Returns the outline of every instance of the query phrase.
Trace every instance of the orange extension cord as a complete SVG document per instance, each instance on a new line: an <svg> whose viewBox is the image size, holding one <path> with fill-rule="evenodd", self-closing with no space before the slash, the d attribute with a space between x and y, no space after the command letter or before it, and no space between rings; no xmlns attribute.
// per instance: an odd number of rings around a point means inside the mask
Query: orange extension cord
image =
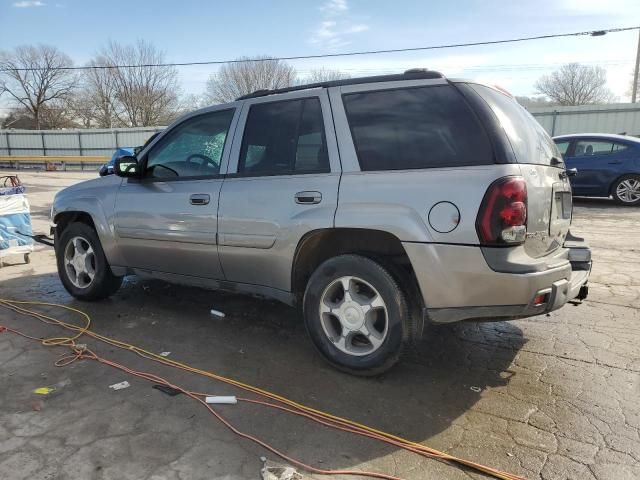
<svg viewBox="0 0 640 480"><path fill-rule="evenodd" d="M244 383L190 366L158 355L133 345L103 336L90 330L91 318L84 312L67 306L42 302L30 302L0 299L0 305L17 313L39 319L45 323L58 326L75 333L70 337L57 337L44 339L31 336L9 327L0 326L0 332L5 330L31 340L37 341L46 346L65 346L71 349L71 353L58 360L55 365L61 367L68 365L80 359L90 359L154 383L170 387L196 400L230 430L241 437L250 440L295 466L312 473L327 475L350 475L393 480L401 480L397 477L383 473L349 470L327 470L317 468L290 457L259 438L239 430L202 399L209 394L186 390L155 374L134 370L123 365L99 356L84 346L77 343L77 339L85 335L118 348L130 351L142 357L159 363L220 381L271 400L277 403L262 400L238 397L237 401L264 406L307 418L324 426L374 439L417 454L426 457L459 464L503 480L525 480L521 477L453 456L425 446L361 424L317 410L272 393ZM34 305L61 308L81 315L87 321L84 327L68 323L33 310L27 309L19 305Z"/></svg>

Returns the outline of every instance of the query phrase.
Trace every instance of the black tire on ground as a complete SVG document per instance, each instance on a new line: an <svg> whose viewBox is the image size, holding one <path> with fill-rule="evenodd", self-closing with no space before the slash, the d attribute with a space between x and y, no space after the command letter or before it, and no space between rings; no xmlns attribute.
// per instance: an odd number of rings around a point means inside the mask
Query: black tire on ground
<svg viewBox="0 0 640 480"><path fill-rule="evenodd" d="M613 197L616 202L621 205L629 206L633 206L640 205L640 196L639 194L635 200L629 200L624 198L620 196L619 188L622 186L629 185L635 185L638 192L640 187L640 175L629 174L631 175L625 175L618 179L613 185L611 191Z"/></svg>
<svg viewBox="0 0 640 480"><path fill-rule="evenodd" d="M332 365L342 371L359 376L375 376L387 371L397 363L413 343L416 331L404 292L391 274L377 262L359 255L349 254L334 257L321 264L312 275L307 285L303 302L305 325L314 345L323 357ZM322 296L329 285L344 276L352 276L360 278L375 288L384 301L387 313L387 334L378 349L367 355L352 355L340 350L323 330L319 309Z"/></svg>
<svg viewBox="0 0 640 480"><path fill-rule="evenodd" d="M80 222L75 222L68 225L57 240L56 247L56 255L58 274L64 287L71 295L80 300L89 301L101 300L114 294L122 284L122 277L114 276L108 263L96 232L92 227ZM64 254L68 244L74 237L79 237L88 243L93 250L94 265L95 273L94 278L88 286L81 288L73 284L65 268Z"/></svg>

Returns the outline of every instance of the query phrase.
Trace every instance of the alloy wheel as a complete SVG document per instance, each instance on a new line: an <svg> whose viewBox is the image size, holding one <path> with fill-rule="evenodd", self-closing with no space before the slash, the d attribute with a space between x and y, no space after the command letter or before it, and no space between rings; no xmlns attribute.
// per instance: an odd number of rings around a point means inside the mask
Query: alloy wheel
<svg viewBox="0 0 640 480"><path fill-rule="evenodd" d="M68 241L64 251L64 263L65 271L69 280L75 287L83 289L87 288L92 284L96 274L96 257L93 249L90 243L83 237L77 236L72 238Z"/></svg>
<svg viewBox="0 0 640 480"><path fill-rule="evenodd" d="M335 280L326 287L320 299L319 313L323 331L336 348L346 354L360 356L371 354L380 348L387 336L388 330L388 315L386 305L381 295L372 285L360 278L353 276L344 276Z"/></svg>
<svg viewBox="0 0 640 480"><path fill-rule="evenodd" d="M617 185L616 190L616 194L619 199L623 202L628 203L634 203L640 201L640 181L633 178L629 178L622 181Z"/></svg>

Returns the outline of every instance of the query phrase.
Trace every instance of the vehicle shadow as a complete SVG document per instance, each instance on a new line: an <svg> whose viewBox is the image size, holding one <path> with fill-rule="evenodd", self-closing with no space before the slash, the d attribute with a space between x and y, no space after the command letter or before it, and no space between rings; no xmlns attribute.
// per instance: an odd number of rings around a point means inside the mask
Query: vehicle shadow
<svg viewBox="0 0 640 480"><path fill-rule="evenodd" d="M102 334L140 346L155 352L170 351L173 359L268 390L296 401L437 448L448 448L450 439L437 437L476 403L485 389L506 385L511 375L510 365L526 341L519 327L509 323L466 323L428 328L425 337L401 364L383 376L372 378L359 378L336 371L317 354L307 336L298 311L278 303L244 296L171 285L160 281L127 279L119 292L110 299L94 303L81 303L69 297L61 286L56 273L0 281L1 296L6 298L31 299L62 304L83 310L92 316L92 329ZM368 460L389 455L397 450L387 445L327 429L297 417L252 406L245 410L225 410L225 416L243 430L269 440L283 450L329 469L355 467ZM157 371L185 387L216 394L253 395L203 377L154 364L125 351L101 348L106 357L140 370ZM74 322L72 313L46 308L51 314ZM59 333L47 326L39 326L41 336ZM150 409L159 397L144 398ZM226 314L222 319L210 313L211 308ZM214 433L221 427L211 420ZM0 318L6 318L7 311L1 310ZM13 321L30 322L14 316Z"/></svg>

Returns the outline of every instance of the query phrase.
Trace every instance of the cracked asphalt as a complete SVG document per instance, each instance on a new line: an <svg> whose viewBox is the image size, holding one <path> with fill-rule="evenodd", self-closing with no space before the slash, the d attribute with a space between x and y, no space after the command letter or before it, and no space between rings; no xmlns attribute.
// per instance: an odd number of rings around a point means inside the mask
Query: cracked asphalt
<svg viewBox="0 0 640 480"><path fill-rule="evenodd" d="M65 292L58 280L52 250L39 247L30 265L21 265L21 258L8 258L0 273L0 297L58 303L82 309L92 317L94 331L159 352L171 352L169 357L264 388L308 405L340 415L462 457L532 479L640 479L640 209L618 207L608 200L575 200L573 233L585 237L593 248L594 262L589 300L578 306L569 305L549 315L511 322L460 324L433 328L409 359L381 378L371 379L354 378L329 368L314 351L296 311L280 304L236 295L168 285L158 281L128 280L114 298L94 304L78 303ZM7 332L0 333L0 478L4 480L33 479L163 479L260 478L261 455L278 462L278 458L229 431L200 405L182 394L173 398L151 388L151 384L87 359L59 369L53 365L66 350L48 347ZM407 478L485 478L479 474L334 430L253 404L219 406L216 410L240 429L264 439L294 457L323 469L344 468L379 471ZM157 373L182 386L215 394L242 394L228 385L149 362L129 353L89 340L85 342L103 356L137 369ZM35 231L46 232L50 200L59 188L88 177L89 173L23 173L32 207ZM60 330L0 308L0 324L40 337L59 335ZM68 321L79 322L72 314L43 306L41 310ZM58 386L53 395L37 396L32 390L45 386ZM116 392L108 386L126 380L132 385ZM224 319L209 315L212 307L227 313Z"/></svg>

